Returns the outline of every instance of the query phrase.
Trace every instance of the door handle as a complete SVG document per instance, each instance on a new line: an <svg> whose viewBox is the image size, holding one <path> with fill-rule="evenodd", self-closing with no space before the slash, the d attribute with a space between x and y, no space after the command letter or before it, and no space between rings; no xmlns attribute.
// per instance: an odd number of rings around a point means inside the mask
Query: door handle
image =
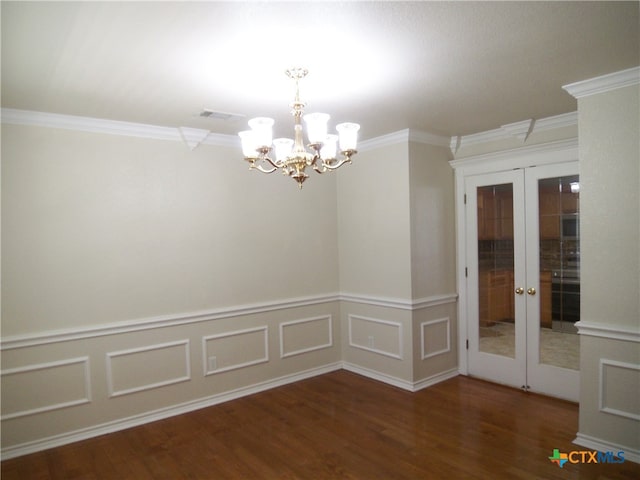
<svg viewBox="0 0 640 480"><path fill-rule="evenodd" d="M519 295L522 295L524 292L524 288L522 287L518 287L515 289L515 293Z"/></svg>
<svg viewBox="0 0 640 480"><path fill-rule="evenodd" d="M527 291L528 294L532 296L536 294L536 289L534 287L530 287Z"/></svg>

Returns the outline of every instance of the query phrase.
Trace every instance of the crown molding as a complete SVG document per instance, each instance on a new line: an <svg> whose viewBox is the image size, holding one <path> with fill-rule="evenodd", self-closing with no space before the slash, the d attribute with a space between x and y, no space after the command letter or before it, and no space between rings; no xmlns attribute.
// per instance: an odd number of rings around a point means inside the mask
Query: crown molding
<svg viewBox="0 0 640 480"><path fill-rule="evenodd" d="M358 151L365 151L398 144L404 144L411 142L426 144L437 146L448 147L450 141L449 137L439 135L428 132L411 129L406 129L362 141L358 147Z"/></svg>
<svg viewBox="0 0 640 480"><path fill-rule="evenodd" d="M524 144L533 132L538 133L545 131L572 126L576 126L578 122L578 116L576 111L540 119L531 119L504 125L499 128L483 132L462 136L455 136L451 137L450 148L454 155L460 148L474 145L515 138Z"/></svg>
<svg viewBox="0 0 640 480"><path fill-rule="evenodd" d="M409 139L409 128L370 139L364 140L359 143L358 148L359 151L366 151L402 143L407 143Z"/></svg>
<svg viewBox="0 0 640 480"><path fill-rule="evenodd" d="M567 113L545 118L535 121L534 128L534 132L540 132L578 125L578 115L577 111Z"/></svg>
<svg viewBox="0 0 640 480"><path fill-rule="evenodd" d="M130 136L175 141L183 141L178 129L151 125L86 117L51 113L3 108L1 112L2 123L21 125L56 128L88 132Z"/></svg>
<svg viewBox="0 0 640 480"><path fill-rule="evenodd" d="M205 130L182 127L178 128L87 117L3 108L1 112L2 123L7 124L57 128L77 131L163 140L183 142L192 150L200 144L239 147L239 141L236 137L231 135L215 134Z"/></svg>
<svg viewBox="0 0 640 480"><path fill-rule="evenodd" d="M409 129L409 141L413 142L418 143L426 144L435 146L448 147L450 143L450 137L446 136L439 135L424 131Z"/></svg>
<svg viewBox="0 0 640 480"><path fill-rule="evenodd" d="M577 160L578 146L578 139L576 137L568 139L539 144L528 145L511 149L485 153L469 157L451 160L449 163L454 169L472 167L485 165L487 161L498 162L508 162L504 169L515 167L514 160L518 159L527 162L535 157L538 164L554 163L560 161L558 154L565 161ZM571 157L576 157L568 159L564 158L567 154ZM542 159L538 157L545 157Z"/></svg>
<svg viewBox="0 0 640 480"><path fill-rule="evenodd" d="M210 133L208 130L185 127L179 127L178 130L184 142L192 151L203 142Z"/></svg>
<svg viewBox="0 0 640 480"><path fill-rule="evenodd" d="M577 99L629 86L640 84L640 66L589 79L569 84L562 87L566 91L575 98Z"/></svg>
<svg viewBox="0 0 640 480"><path fill-rule="evenodd" d="M532 131L536 122L534 119L529 119L527 120L504 125L501 128L509 134L524 143Z"/></svg>
<svg viewBox="0 0 640 480"><path fill-rule="evenodd" d="M202 142L202 144L213 146L220 146L241 149L241 143L239 137L236 135L232 135L210 132L206 138Z"/></svg>
<svg viewBox="0 0 640 480"><path fill-rule="evenodd" d="M1 108L1 123L20 125L56 128L87 132L184 142L192 151L200 144L239 148L240 142L237 136L210 132L206 130L184 127L177 128L95 118L15 109ZM412 142L448 147L450 138L428 132L406 129L359 142L359 151L365 151L396 144Z"/></svg>
<svg viewBox="0 0 640 480"><path fill-rule="evenodd" d="M192 150L201 144L236 148L241 144L236 136L210 132L206 130L183 127L178 128L61 114L4 108L1 111L1 123L65 129L79 131L183 142ZM365 151L393 145L411 142L444 147L449 147L454 154L462 147L516 137L524 143L531 133L554 129L577 124L577 111L537 120L532 119L505 125L498 129L464 136L448 137L414 129L406 129L362 141L358 150Z"/></svg>
<svg viewBox="0 0 640 480"><path fill-rule="evenodd" d="M458 149L472 145L486 143L494 141L502 140L506 138L511 138L510 134L500 128L491 130L462 136L453 136L451 142L452 153L456 153Z"/></svg>

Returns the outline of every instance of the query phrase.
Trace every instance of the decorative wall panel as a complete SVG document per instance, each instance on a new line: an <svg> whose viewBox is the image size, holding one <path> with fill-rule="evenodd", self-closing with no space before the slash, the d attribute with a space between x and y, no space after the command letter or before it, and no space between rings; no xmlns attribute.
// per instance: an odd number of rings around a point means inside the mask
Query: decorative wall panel
<svg viewBox="0 0 640 480"><path fill-rule="evenodd" d="M268 343L268 326L262 326L203 337L203 370L205 376L224 372L262 363L269 362Z"/></svg>
<svg viewBox="0 0 640 480"><path fill-rule="evenodd" d="M449 352L451 350L450 339L450 321L449 317L423 322L421 324L421 357L423 360L440 354Z"/></svg>
<svg viewBox="0 0 640 480"><path fill-rule="evenodd" d="M55 361L5 370L1 372L2 380L2 420L10 419L88 403L91 401L91 392L88 356L59 361Z"/></svg>
<svg viewBox="0 0 640 480"><path fill-rule="evenodd" d="M396 322L353 315L348 315L349 339L349 345L353 347L390 357L402 360L403 356L402 340L403 336L401 323Z"/></svg>
<svg viewBox="0 0 640 480"><path fill-rule="evenodd" d="M280 324L280 352L281 358L292 356L326 348L333 346L332 322L331 315L317 317L286 322Z"/></svg>
<svg viewBox="0 0 640 480"><path fill-rule="evenodd" d="M600 410L607 413L636 420L640 420L640 402L638 402L638 397L640 390L640 365L605 359L600 359Z"/></svg>
<svg viewBox="0 0 640 480"><path fill-rule="evenodd" d="M178 341L107 353L106 358L108 389L110 397L135 393L191 380L189 344L187 339Z"/></svg>

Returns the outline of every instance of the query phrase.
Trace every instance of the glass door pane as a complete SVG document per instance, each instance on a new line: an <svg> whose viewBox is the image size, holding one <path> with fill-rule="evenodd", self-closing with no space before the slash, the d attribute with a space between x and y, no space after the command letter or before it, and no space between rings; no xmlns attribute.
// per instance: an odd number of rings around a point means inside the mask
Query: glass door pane
<svg viewBox="0 0 640 480"><path fill-rule="evenodd" d="M579 178L577 175L538 179L539 218L540 320L539 355L540 363L576 370L579 370L579 341L575 324L580 318L580 240L579 217Z"/></svg>
<svg viewBox="0 0 640 480"><path fill-rule="evenodd" d="M510 170L469 176L465 179L466 255L466 310L469 320L467 327L468 374L520 388L525 383L526 373L526 316L527 296L524 292L526 274L524 184L524 170Z"/></svg>
<svg viewBox="0 0 640 480"><path fill-rule="evenodd" d="M513 183L483 186L477 187L477 215L478 235L477 239L478 257L478 282L479 318L478 325L479 351L514 358L516 348L515 333L514 282L514 250Z"/></svg>

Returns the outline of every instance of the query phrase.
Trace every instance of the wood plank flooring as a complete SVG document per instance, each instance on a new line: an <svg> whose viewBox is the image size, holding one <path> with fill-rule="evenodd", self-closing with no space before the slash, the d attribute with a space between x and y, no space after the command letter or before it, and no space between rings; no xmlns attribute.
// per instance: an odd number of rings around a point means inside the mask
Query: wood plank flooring
<svg viewBox="0 0 640 480"><path fill-rule="evenodd" d="M578 425L578 409L575 404L532 394L461 376L415 393L411 393L344 371L338 371L194 412L81 442L5 461L1 465L2 480L23 479L327 479L632 479L640 479L640 465L628 461L622 464L565 464L562 469L548 460L555 447L564 453L585 449L572 444Z"/></svg>

